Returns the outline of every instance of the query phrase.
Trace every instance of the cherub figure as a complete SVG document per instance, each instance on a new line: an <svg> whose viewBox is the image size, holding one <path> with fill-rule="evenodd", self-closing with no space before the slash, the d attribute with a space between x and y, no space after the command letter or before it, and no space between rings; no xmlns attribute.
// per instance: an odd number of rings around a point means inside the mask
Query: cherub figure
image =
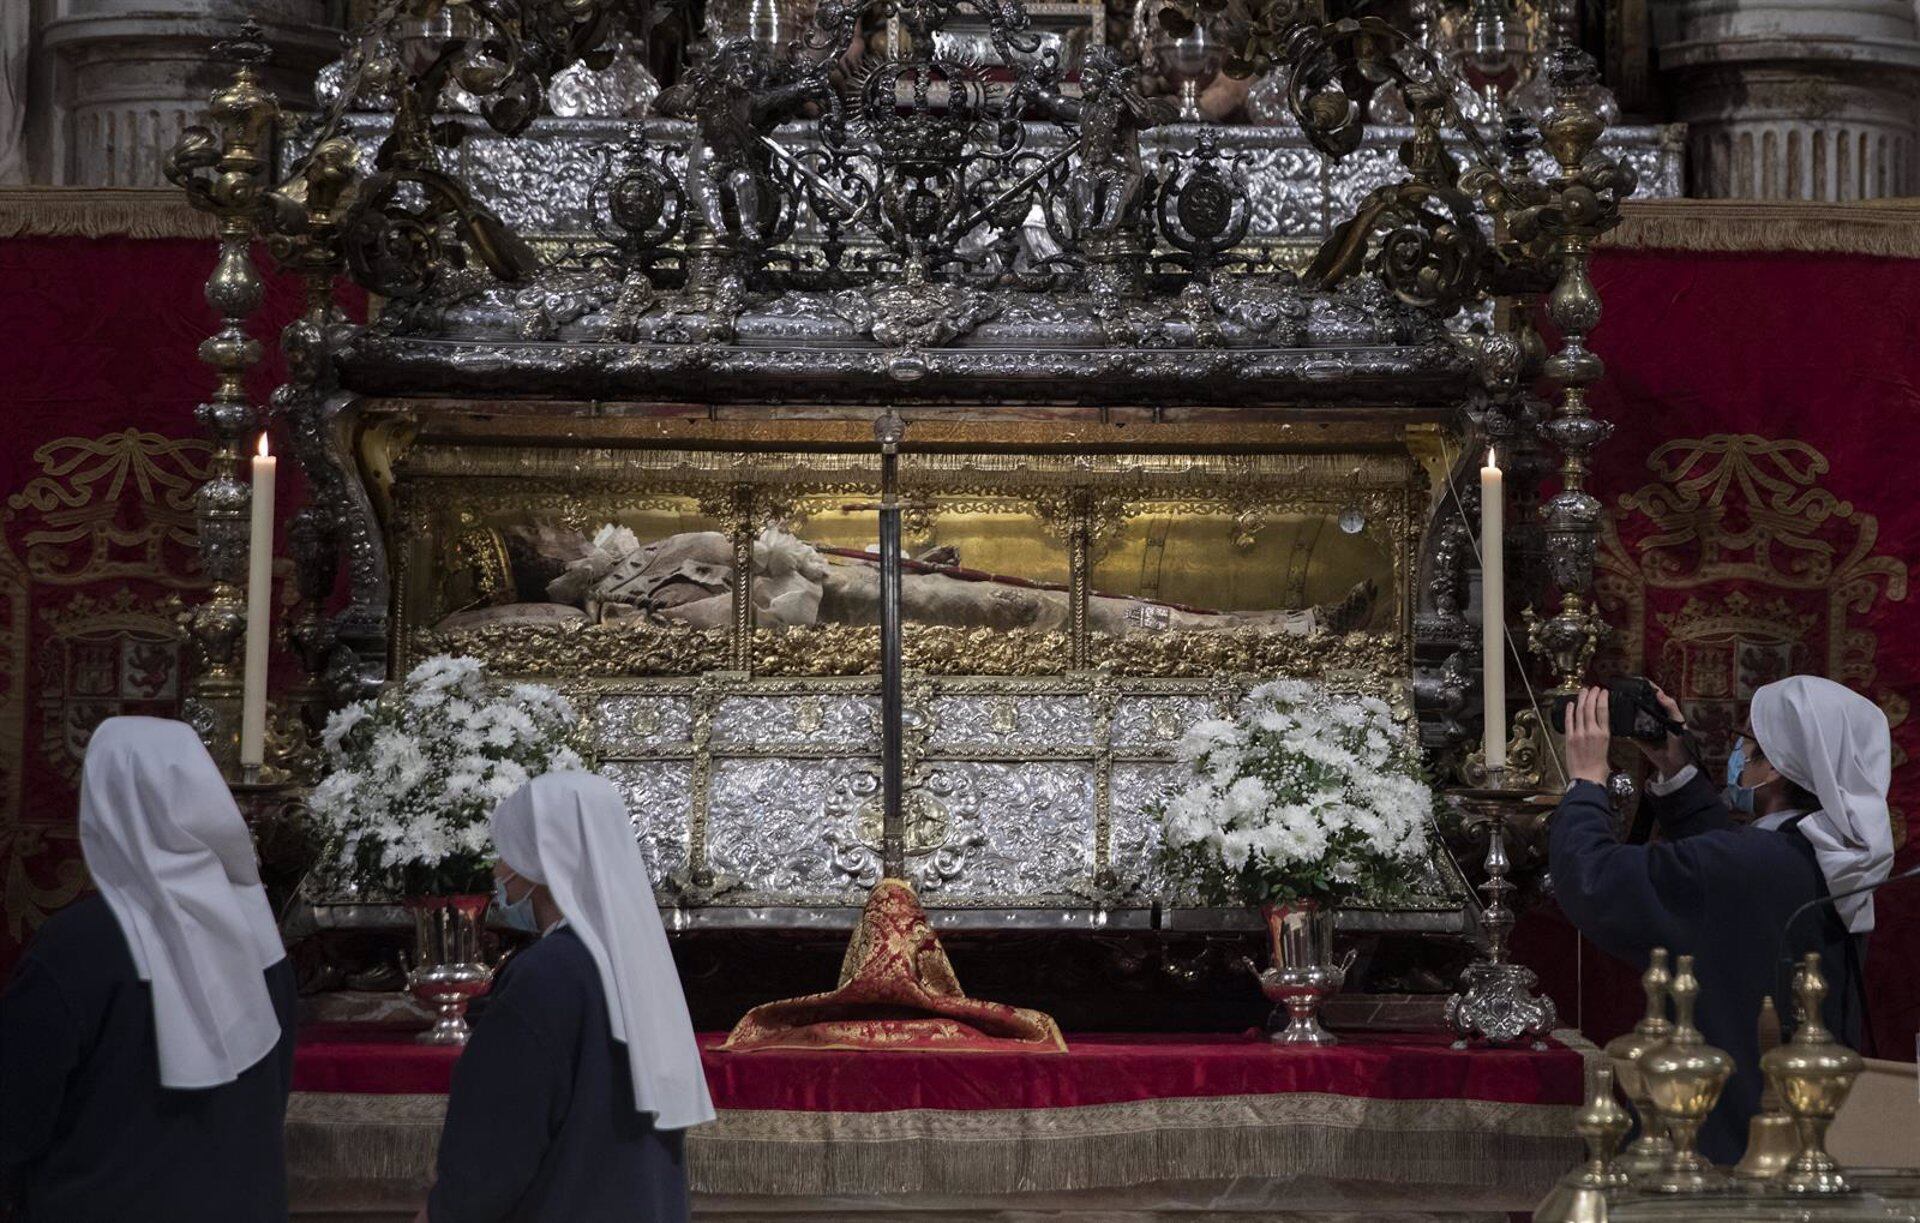
<svg viewBox="0 0 1920 1223"><path fill-rule="evenodd" d="M1098 45L1086 49L1080 71L1081 97L1075 101L1047 90L1033 98L1041 112L1077 127L1081 140L1078 163L1070 174L1068 183L1081 237L1111 237L1138 223L1147 178L1140 152L1140 131L1174 120L1177 112L1170 100L1143 98L1135 83L1135 69L1110 47Z"/></svg>
<svg viewBox="0 0 1920 1223"><path fill-rule="evenodd" d="M715 44L707 56L657 99L656 110L662 115L692 119L697 133L689 149L685 182L688 200L709 231L717 236L736 237L756 246L771 240L780 214L780 189L771 172L771 154L761 139L806 100L828 89L823 77L809 75L784 85L764 87L769 73L757 46L747 37L728 37Z"/></svg>

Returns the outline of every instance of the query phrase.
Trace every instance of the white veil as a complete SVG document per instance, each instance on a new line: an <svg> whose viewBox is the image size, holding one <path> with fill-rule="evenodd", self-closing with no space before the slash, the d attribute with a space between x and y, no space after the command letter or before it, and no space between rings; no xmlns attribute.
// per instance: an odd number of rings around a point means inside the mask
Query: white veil
<svg viewBox="0 0 1920 1223"><path fill-rule="evenodd" d="M182 722L142 717L113 717L100 724L89 742L84 761L78 822L82 849L89 871L122 930L139 977L152 988L160 1083L167 1088L207 1088L231 1082L275 1048L282 1029L262 972L286 956L258 871L253 843L230 791L195 732Z"/></svg>
<svg viewBox="0 0 1920 1223"><path fill-rule="evenodd" d="M493 838L501 859L520 876L547 887L569 926L587 947L599 972L607 1002L611 1034L627 1046L635 1103L640 1112L654 1114L657 1129L683 1129L715 1119L684 996L653 895L652 885L621 795L602 777L585 773L547 773L532 780L496 807L491 820Z"/></svg>
<svg viewBox="0 0 1920 1223"><path fill-rule="evenodd" d="M1800 822L1799 830L1813 845L1821 869L1833 894L1886 879L1894 857L1888 798L1891 775L1890 727L1883 712L1872 701L1834 681L1814 676L1796 676L1763 686L1754 693L1750 715L1753 733L1765 758L1784 776L1818 796L1821 808ZM1848 930L1862 934L1874 928L1873 896L1864 895L1835 902Z"/></svg>

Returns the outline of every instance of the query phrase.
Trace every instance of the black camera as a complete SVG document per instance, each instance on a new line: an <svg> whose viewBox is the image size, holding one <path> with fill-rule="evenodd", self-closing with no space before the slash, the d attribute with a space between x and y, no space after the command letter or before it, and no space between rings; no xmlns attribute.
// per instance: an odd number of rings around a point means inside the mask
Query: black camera
<svg viewBox="0 0 1920 1223"><path fill-rule="evenodd" d="M1638 740L1651 743L1662 743L1670 733L1681 733L1684 725L1670 718L1660 703L1653 684L1644 677L1632 676L1611 679L1604 684L1609 694L1610 733L1612 737ZM1568 712L1576 697L1563 696L1556 699L1551 714L1552 727L1556 733L1565 735Z"/></svg>

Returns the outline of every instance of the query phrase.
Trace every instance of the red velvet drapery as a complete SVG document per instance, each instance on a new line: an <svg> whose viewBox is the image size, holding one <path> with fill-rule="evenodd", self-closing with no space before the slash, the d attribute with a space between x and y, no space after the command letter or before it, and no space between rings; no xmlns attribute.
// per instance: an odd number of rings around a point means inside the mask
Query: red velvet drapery
<svg viewBox="0 0 1920 1223"><path fill-rule="evenodd" d="M1920 672L1920 639L1908 590L1908 566L1920 543L1920 501L1911 494L1912 433L1920 402L1920 262L1836 255L1604 252L1594 270L1606 314L1592 341L1609 368L1592 401L1616 432L1597 454L1594 487L1609 511L1599 562L1602 605L1616 632L1597 668L1648 673L1679 697L1719 753L1754 687L1790 672L1810 672L1840 679L1877 700L1893 722L1897 864L1914 861L1903 825L1920 790L1911 758L1920 740L1910 709ZM1632 1025L1642 1001L1632 973L1588 945L1578 956L1565 921L1552 912L1534 915L1517 934L1518 953L1542 971L1566 1017L1582 1006L1585 1031L1602 1041ZM1879 923L1869 948L1870 1049L1885 1057L1912 1058L1920 1005L1920 885L1896 885L1878 898Z"/></svg>
<svg viewBox="0 0 1920 1223"><path fill-rule="evenodd" d="M1610 533L1602 549L1602 593L1617 626L1613 665L1645 669L1682 694L1708 729L1729 725L1750 687L1788 669L1832 674L1875 696L1896 721L1896 808L1913 805L1916 727L1908 716L1920 655L1907 589L1907 563L1920 541L1920 505L1909 491L1909 431L1920 387L1920 261L1775 254L1719 255L1606 251L1595 262L1606 317L1592 340L1610 369L1593 402L1618 430L1597 455L1595 485L1609 508ZM0 449L0 479L8 493L0 560L0 961L7 966L38 924L84 886L73 831L73 779L87 729L108 712L173 712L184 682L172 598L195 599L200 583L191 540L191 497L209 457L191 412L212 383L193 351L217 321L200 294L215 252L204 240L0 240L0 398L9 445ZM1920 1000L1920 887L1883 895L1869 963L1876 1044L1883 1056L1912 1056ZM1588 1032L1603 1038L1631 1020L1639 1000L1630 978L1592 950L1576 958L1572 933L1542 914L1516 943L1547 977L1568 1017L1581 998ZM278 277L255 331L269 342L298 301L294 285ZM263 400L272 372L264 369L255 396ZM298 493L283 480L283 512Z"/></svg>
<svg viewBox="0 0 1920 1223"><path fill-rule="evenodd" d="M1311 1056L1277 1056L1265 1037L1222 1035L1073 1035L1066 1051L834 1050L781 1049L740 1052L719 1049L720 1033L701 1037L706 1074L717 1106L723 1109L878 1112L912 1109L965 1110L1074 1108L1161 1099L1314 1093L1392 1100L1456 1099L1508 1104L1571 1104L1581 1100L1583 1061L1581 1053L1554 1042L1547 1050L1453 1050L1444 1036L1425 1034L1357 1034ZM358 1094L428 1094L446 1092L458 1049L413 1044L412 1034L344 1024L307 1029L296 1054L294 1090Z"/></svg>

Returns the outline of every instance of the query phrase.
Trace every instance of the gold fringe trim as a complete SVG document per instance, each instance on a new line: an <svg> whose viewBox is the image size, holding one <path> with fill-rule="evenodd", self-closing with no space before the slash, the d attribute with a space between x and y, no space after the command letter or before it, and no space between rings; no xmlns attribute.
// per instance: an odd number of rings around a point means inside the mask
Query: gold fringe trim
<svg viewBox="0 0 1920 1223"><path fill-rule="evenodd" d="M712 1195L863 1196L907 1194L968 1196L1123 1188L1161 1182L1284 1176L1439 1192L1467 1185L1522 1205L1538 1200L1580 1156L1569 1105L1506 1105L1460 1100L1380 1100L1306 1093L1169 1099L1080 1108L862 1113L729 1110L688 1136L689 1183L695 1192ZM294 1094L286 1124L289 1176L300 1185L334 1181L422 1188L430 1181L445 1097Z"/></svg>
<svg viewBox="0 0 1920 1223"><path fill-rule="evenodd" d="M1581 1054L1589 1070L1610 1065L1610 1060L1603 1049L1596 1045L1577 1029L1566 1028L1554 1030L1551 1034L1553 1040L1577 1053Z"/></svg>
<svg viewBox="0 0 1920 1223"><path fill-rule="evenodd" d="M425 1189L433 1181L435 1158L447 1100L445 1095L374 1095L295 1092L291 1095L285 1129L286 1153L290 1178L315 1182L342 1180L394 1183Z"/></svg>
<svg viewBox="0 0 1920 1223"><path fill-rule="evenodd" d="M1854 254L1920 259L1920 199L1903 199L1840 204L1811 202L1684 199L1626 201L1622 206L1622 223L1600 239L1600 248L1700 252L1784 252Z"/></svg>
<svg viewBox="0 0 1920 1223"><path fill-rule="evenodd" d="M31 237L134 238L138 239L209 238L216 236L213 217L191 208L182 192L172 189L85 188L0 188L0 238Z"/></svg>

